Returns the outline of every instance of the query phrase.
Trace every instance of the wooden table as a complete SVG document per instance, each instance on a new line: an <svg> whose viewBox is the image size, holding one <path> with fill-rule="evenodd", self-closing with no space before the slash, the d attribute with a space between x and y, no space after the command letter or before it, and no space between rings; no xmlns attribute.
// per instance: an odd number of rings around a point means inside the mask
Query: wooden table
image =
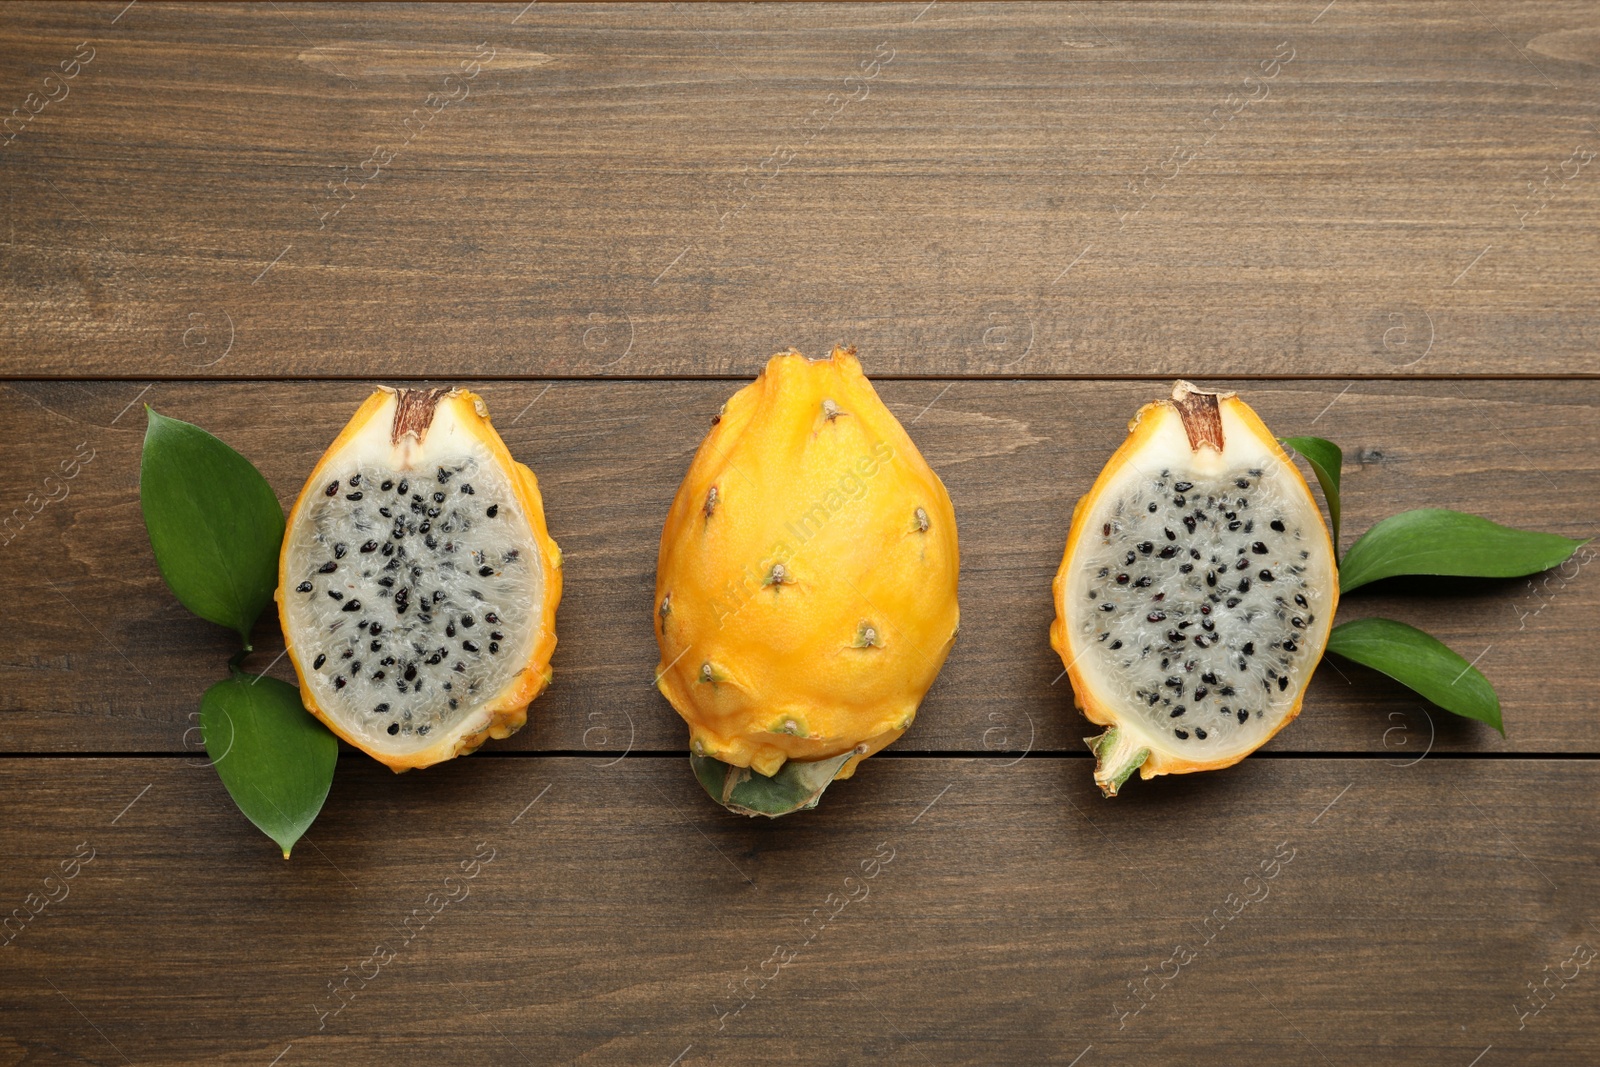
<svg viewBox="0 0 1600 1067"><path fill-rule="evenodd" d="M1392 584L1349 597L1344 615L1389 614L1434 631L1497 683L1506 736L1436 710L1370 671L1328 662L1293 727L1234 770L1142 783L1103 801L1045 628L1068 516L1136 410L1178 375L1241 390L1279 434L1320 433L1346 448L1345 540L1404 507L1449 506L1580 538L1600 533L1600 127L1600 16L1579 1L1191 5L174 6L112 2L0 9L0 114L17 105L0 156L1 503L20 508L64 458L89 456L66 498L8 528L0 630L0 908L22 907L66 861L78 876L0 952L0 1064L1189 1064L1575 1064L1600 1062L1600 805L1594 552L1536 581ZM228 634L185 613L158 579L136 498L143 403L210 428L257 462L284 502L374 382L469 382L486 397L513 452L536 469L567 564L555 682L523 732L472 757L403 777L347 752L322 816L287 864L237 811L197 746L196 701L230 651ZM688 772L683 725L652 688L651 591L659 523L712 412L776 350L824 351L848 341L953 494L964 548L962 634L912 733L810 812L769 824L731 816L709 802ZM250 667L289 677L276 627L264 623ZM445 879L476 859L468 895L432 915Z"/></svg>

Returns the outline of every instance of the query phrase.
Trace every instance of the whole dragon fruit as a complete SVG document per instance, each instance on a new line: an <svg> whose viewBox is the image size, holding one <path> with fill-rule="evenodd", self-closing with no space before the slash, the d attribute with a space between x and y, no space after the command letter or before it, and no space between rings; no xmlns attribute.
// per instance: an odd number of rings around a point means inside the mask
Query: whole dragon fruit
<svg viewBox="0 0 1600 1067"><path fill-rule="evenodd" d="M337 735L397 771L427 766L473 750L489 737L504 738L525 724L527 704L549 684L555 612L561 591L561 553L547 532L537 482L530 469L512 459L478 395L461 389L384 389L371 395L316 465L286 524L277 594L286 648L300 679L302 703Z"/></svg>
<svg viewBox="0 0 1600 1067"><path fill-rule="evenodd" d="M813 805L831 780L849 777L862 760L894 741L908 728L957 635L958 548L954 512L944 487L862 373L853 350L836 348L826 360L810 361L793 351L773 356L759 377L728 400L696 455L671 506L660 542L654 611L661 656L656 684L689 726L692 764L708 793L734 811L773 816Z"/></svg>

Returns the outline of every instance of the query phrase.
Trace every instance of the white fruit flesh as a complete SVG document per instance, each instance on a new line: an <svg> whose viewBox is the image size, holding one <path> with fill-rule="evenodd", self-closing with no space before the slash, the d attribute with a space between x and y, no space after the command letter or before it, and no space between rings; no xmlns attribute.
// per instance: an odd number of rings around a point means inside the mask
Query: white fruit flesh
<svg viewBox="0 0 1600 1067"><path fill-rule="evenodd" d="M1102 706L1116 709L1119 748L1147 748L1182 761L1223 765L1255 749L1297 710L1307 678L1322 655L1331 621L1330 592L1338 587L1328 541L1314 499L1273 443L1245 424L1232 404L1220 405L1223 451L1192 445L1178 411L1166 405L1143 415L1160 421L1139 449L1097 489L1063 591L1067 637L1076 675Z"/></svg>
<svg viewBox="0 0 1600 1067"><path fill-rule="evenodd" d="M409 434L393 444L394 396L334 455L328 456L286 536L283 600L303 679L317 705L367 750L403 756L482 729L482 709L504 691L526 667L538 631L545 593L538 541L510 483L511 472L495 460L485 442L462 423L472 409L449 399L439 404L420 442Z"/></svg>

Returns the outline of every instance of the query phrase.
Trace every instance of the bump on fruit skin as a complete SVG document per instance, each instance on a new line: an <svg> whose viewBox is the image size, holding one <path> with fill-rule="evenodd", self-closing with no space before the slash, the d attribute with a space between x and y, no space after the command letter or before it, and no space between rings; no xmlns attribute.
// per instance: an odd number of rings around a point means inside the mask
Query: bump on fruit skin
<svg viewBox="0 0 1600 1067"><path fill-rule="evenodd" d="M958 630L958 548L954 512L945 489L863 374L853 350L838 348L825 360L810 361L794 351L773 356L760 376L726 402L678 489L662 533L653 613L661 653L656 684L690 727L692 753L771 777L788 762L823 761L851 754L836 775L849 778L861 761L901 736L941 666Z"/></svg>
<svg viewBox="0 0 1600 1067"><path fill-rule="evenodd" d="M527 467L515 461L494 429L482 398L464 389L398 390L382 387L367 399L315 466L290 515L280 556L279 609L288 654L300 681L302 703L338 736L398 772L423 767L473 751L490 738L505 738L525 724L528 704L547 687L552 677L550 662L556 641L554 619L562 588L562 556L546 527L537 479ZM522 665L498 691L478 699L449 731L440 731L433 743L398 752L342 721L317 699L312 656L322 653L309 647L322 638L296 632L293 603L304 583L288 577L305 547L294 538L303 514L323 500L327 485L346 476L352 454L376 455L400 480L411 468L432 470L444 430L436 432L434 445L428 442L429 429L442 425L502 474L528 527L522 558L537 557L542 595ZM358 542L339 565L392 558L388 551L367 553ZM468 487L457 487L464 500L482 500ZM375 433L393 444L374 452ZM424 609L419 604L398 609L415 615ZM354 486L360 492L377 491L380 487ZM489 517L504 524L509 513ZM388 550L386 531L377 531ZM486 630L484 636L493 641L497 632ZM493 626L493 617L480 620Z"/></svg>

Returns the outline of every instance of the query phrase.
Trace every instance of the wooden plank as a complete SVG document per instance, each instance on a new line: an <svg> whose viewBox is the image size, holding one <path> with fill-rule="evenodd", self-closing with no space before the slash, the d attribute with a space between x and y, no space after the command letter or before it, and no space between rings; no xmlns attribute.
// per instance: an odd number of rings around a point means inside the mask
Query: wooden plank
<svg viewBox="0 0 1600 1067"><path fill-rule="evenodd" d="M1592 957L1600 940L1590 883L1600 852L1600 768L1590 760L1430 760L1402 769L1378 760L1258 760L1232 775L1163 783L1103 802L1077 760L882 760L806 814L777 823L739 819L709 804L679 759L486 759L400 780L366 761L345 761L324 814L288 863L238 815L209 769L165 759L0 760L9 823L0 902L22 909L30 894L56 894L2 952L0 1062L201 1064L448 1062L636 1064L921 1062L930 1064L1180 1062L1350 1063L1447 1064L1539 1064L1600 1059L1600 1006ZM1528 985L1549 982L1542 1010L1533 1015ZM94 852L63 884L62 862Z"/></svg>
<svg viewBox="0 0 1600 1067"><path fill-rule="evenodd" d="M1599 136L1585 110L1600 86L1600 47L1586 3L1320 3L1287 5L819 5L407 7L377 18L351 5L215 7L202 20L180 5L15 5L0 16L0 102L8 108L63 89L42 80L87 41L95 57L2 151L0 373L27 375L579 375L748 374L775 348L855 342L880 372L1026 374L1595 374Z"/></svg>
<svg viewBox="0 0 1600 1067"><path fill-rule="evenodd" d="M0 469L0 500L21 507L29 494L58 495L44 479L75 455L92 455L62 499L30 519L6 547L8 610L0 611L0 705L10 726L0 743L8 751L181 751L200 692L220 675L231 650L227 633L189 616L159 582L143 528L136 493L143 404L214 429L258 464L287 506L312 464L371 387L355 383L26 383L0 386L0 419L26 448ZM1162 392L1157 384L948 380L881 382L881 392L946 482L958 509L963 551L963 634L902 748L953 752L1078 750L1088 726L1073 710L1045 634L1053 613L1049 590L1074 504L1114 449L1138 405ZM680 751L684 728L650 684L658 658L649 614L660 522L709 419L735 386L726 382L560 382L491 383L481 388L512 451L539 473L552 531L566 556L554 687L534 705L532 725L498 749ZM1600 385L1593 383L1330 381L1239 385L1278 433L1321 432L1346 446L1345 542L1385 515L1416 506L1449 506L1576 537L1594 536L1600 487ZM1346 614L1387 614L1428 628L1480 666L1501 689L1508 737L1439 713L1428 718L1409 692L1354 666L1327 667L1313 684L1306 714L1273 743L1278 751L1360 751L1400 755L1435 750L1595 752L1592 637L1600 628L1600 596L1590 567L1575 564L1538 580L1368 590L1347 599ZM290 678L273 621L261 626L254 666Z"/></svg>

